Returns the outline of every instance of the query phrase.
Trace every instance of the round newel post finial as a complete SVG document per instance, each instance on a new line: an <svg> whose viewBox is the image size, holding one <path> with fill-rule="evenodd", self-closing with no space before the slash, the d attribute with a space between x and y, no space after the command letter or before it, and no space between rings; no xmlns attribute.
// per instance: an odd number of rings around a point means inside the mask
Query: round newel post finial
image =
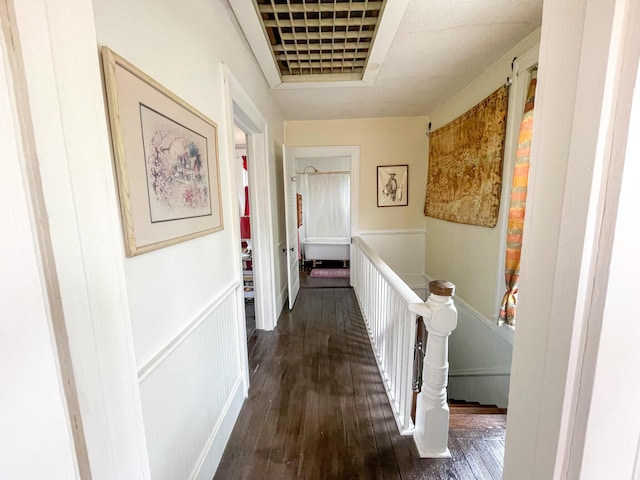
<svg viewBox="0 0 640 480"><path fill-rule="evenodd" d="M455 289L455 285L451 282L444 280L434 280L429 283L429 290L431 294L442 296L448 296L450 297L454 295Z"/></svg>

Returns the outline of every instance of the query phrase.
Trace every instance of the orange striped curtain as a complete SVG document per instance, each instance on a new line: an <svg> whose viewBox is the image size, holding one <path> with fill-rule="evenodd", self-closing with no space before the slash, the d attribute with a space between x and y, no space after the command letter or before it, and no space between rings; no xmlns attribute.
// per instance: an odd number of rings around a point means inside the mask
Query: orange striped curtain
<svg viewBox="0 0 640 480"><path fill-rule="evenodd" d="M530 162L530 153L534 116L534 103L536 83L536 79L532 78L528 92L519 134L510 201L507 234L507 242L505 268L505 275L506 291L503 298L499 314L499 322L514 326L515 324L521 253L527 193L528 178Z"/></svg>

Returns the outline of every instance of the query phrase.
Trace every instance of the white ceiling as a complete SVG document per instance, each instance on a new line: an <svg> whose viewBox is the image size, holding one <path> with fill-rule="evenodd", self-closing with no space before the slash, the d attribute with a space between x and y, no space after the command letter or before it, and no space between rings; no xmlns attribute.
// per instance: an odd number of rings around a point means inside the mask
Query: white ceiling
<svg viewBox="0 0 640 480"><path fill-rule="evenodd" d="M507 51L541 24L542 0L410 0L375 81L372 86L328 87L317 88L273 89L272 94L287 120L352 118L427 115L444 99L451 97L504 55ZM388 0L391 5L399 0Z"/></svg>

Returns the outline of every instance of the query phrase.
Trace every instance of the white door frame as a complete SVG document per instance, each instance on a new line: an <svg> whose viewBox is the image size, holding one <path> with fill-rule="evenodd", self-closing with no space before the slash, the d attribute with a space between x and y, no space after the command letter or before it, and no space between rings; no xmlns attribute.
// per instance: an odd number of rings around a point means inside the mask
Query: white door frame
<svg viewBox="0 0 640 480"><path fill-rule="evenodd" d="M625 395L630 385L637 385L628 374L629 366L637 364L640 352L624 335L634 338L621 321L605 318L609 294L626 293L628 285L616 292L606 291L618 282L633 284L633 278L613 278L610 271L618 209L617 201L624 169L630 107L640 48L640 32L635 27L640 11L634 0L578 0L568 9L564 0L545 0L529 185L529 192L535 200L525 216L525 234L519 304L520 320L516 330L511 379L503 478L602 478L602 470L608 478L639 478L640 452L629 453L629 449L638 448L639 425L623 406L635 399ZM623 362L611 363L612 348L616 355L626 354ZM624 388L601 390L614 380ZM635 267L636 259L628 258L628 267ZM633 307L624 314L633 316ZM615 402L616 395L626 402Z"/></svg>
<svg viewBox="0 0 640 480"><path fill-rule="evenodd" d="M315 146L291 147L287 146L286 148L296 159L309 158L350 157L350 237L359 235L359 157L360 151L359 146Z"/></svg>
<svg viewBox="0 0 640 480"><path fill-rule="evenodd" d="M640 478L639 413L629 412L624 404L636 404L640 398L638 383L627 379L624 370L626 365L636 365L640 360L640 352L629 338L638 338L637 314L640 310L633 298L635 292L634 277L637 271L639 257L633 253L638 237L636 183L639 176L637 157L640 147L637 137L638 119L640 115L639 75L640 53L640 34L636 27L640 18L640 6L635 1L620 1L612 16L611 39L611 57L607 71L607 96L602 109L600 140L602 147L597 158L602 165L601 180L596 194L604 208L598 209L593 236L592 264L586 289L588 294L580 327L584 331L576 358L568 370L568 399L564 406L572 411L561 432L560 465L555 469L567 478L612 476L610 478ZM617 458L614 466L605 459ZM615 401L614 395L625 402Z"/></svg>
<svg viewBox="0 0 640 480"><path fill-rule="evenodd" d="M11 254L8 264L3 263L0 279L0 298L5 316L0 322L0 329L9 333L1 347L9 346L2 358L3 362L31 366L17 376L3 376L2 388L35 398L33 402L24 402L10 394L7 403L11 415L10 422L3 422L3 441L10 441L12 445L10 456L0 467L0 476L27 474L25 464L32 460L30 436L46 433L46 440L38 446L49 450L48 455L38 458L38 467L53 477L63 475L69 478L90 478L91 472L82 416L73 366L66 323L41 176L41 167L35 144L26 81L21 67L22 53L19 43L10 39L17 37L16 23L5 2L0 2L0 115L3 120L0 130L0 139L6 146L3 157L3 213L12 214L7 233L3 235L2 248ZM21 316L18 335L4 328L17 320ZM30 304L27 309L22 299L27 291L30 295ZM33 415L34 408L39 409L39 418ZM20 349L12 349L11 344L20 345Z"/></svg>
<svg viewBox="0 0 640 480"><path fill-rule="evenodd" d="M227 139L229 158L235 158L233 134L233 124L237 125L247 133L247 154L251 166L248 170L249 182L250 217L252 236L255 296L254 300L257 329L273 330L277 322L274 257L273 224L273 208L271 202L271 175L269 164L268 123L244 90L239 82L226 65L223 65L223 72L228 123ZM233 218L231 223L234 229L234 237L240 251L239 218ZM236 193L235 182L232 191Z"/></svg>
<svg viewBox="0 0 640 480"><path fill-rule="evenodd" d="M22 109L22 119L30 136L31 152L37 163L30 166L31 170L39 170L44 206L38 221L38 230L44 232L48 223L50 246L40 252L53 256L46 265L55 272L59 286L55 309L51 311L52 329L64 320L73 372L78 391L79 417L82 421L88 461L92 478L150 478L149 463L128 300L121 226L101 81L92 3L84 0L70 2L73 8L62 10L54 0L30 0L26 1L0 1L1 21L11 25L11 43L20 61L21 81L27 103ZM47 272L43 272L43 281L49 281ZM78 81L78 72L82 72L82 81ZM91 161L86 160L90 149ZM62 363L60 369L69 371ZM45 294L56 294L54 289Z"/></svg>

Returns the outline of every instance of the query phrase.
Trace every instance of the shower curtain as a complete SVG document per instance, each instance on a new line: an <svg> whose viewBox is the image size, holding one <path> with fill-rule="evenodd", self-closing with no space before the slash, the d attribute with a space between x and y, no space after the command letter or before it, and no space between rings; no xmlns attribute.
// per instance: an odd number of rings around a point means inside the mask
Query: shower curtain
<svg viewBox="0 0 640 480"><path fill-rule="evenodd" d="M349 237L350 233L350 181L349 174L335 174L305 175L306 185L306 203L303 199L306 209L305 218L306 222L306 236L314 238L339 237Z"/></svg>

